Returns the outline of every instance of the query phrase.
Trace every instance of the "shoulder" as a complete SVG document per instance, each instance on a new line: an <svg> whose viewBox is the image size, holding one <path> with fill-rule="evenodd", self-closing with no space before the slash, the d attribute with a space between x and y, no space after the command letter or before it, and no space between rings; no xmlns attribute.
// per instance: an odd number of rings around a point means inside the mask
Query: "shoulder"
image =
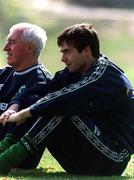
<svg viewBox="0 0 134 180"><path fill-rule="evenodd" d="M13 71L15 70L10 66L6 66L6 67L0 69L0 74L4 74L2 73L6 74L9 74Z"/></svg>
<svg viewBox="0 0 134 180"><path fill-rule="evenodd" d="M49 70L42 64L38 64L37 69L39 70L37 71L41 73L48 78L52 79L51 78L53 77Z"/></svg>
<svg viewBox="0 0 134 180"><path fill-rule="evenodd" d="M101 55L99 59L97 61L94 68L95 72L98 72L96 73L100 72L102 76L103 75L110 76L115 76L113 77L117 76L122 75L120 74L124 75L124 71L119 67L110 60L112 59L110 59L106 56L105 55Z"/></svg>
<svg viewBox="0 0 134 180"><path fill-rule="evenodd" d="M112 59L110 59L106 56L105 55L101 55L100 61L100 65L101 63L104 67L104 65L108 67L107 68L111 70L116 71L123 73L125 72L117 65L110 60Z"/></svg>
<svg viewBox="0 0 134 180"><path fill-rule="evenodd" d="M107 68L104 68L105 70L102 77L103 77L103 81L107 82L105 83L109 85L109 87L114 87L114 86L119 88L123 88L126 89L126 87L130 88L131 90L132 86L129 80L124 72L120 67L115 64L107 57L103 55L102 60L102 62L103 66ZM108 64L105 66L104 65L104 64Z"/></svg>

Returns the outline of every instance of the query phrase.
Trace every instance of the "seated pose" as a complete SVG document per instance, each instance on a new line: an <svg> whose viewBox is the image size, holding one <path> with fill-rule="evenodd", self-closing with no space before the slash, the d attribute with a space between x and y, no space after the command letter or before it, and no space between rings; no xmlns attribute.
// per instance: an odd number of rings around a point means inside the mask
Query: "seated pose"
<svg viewBox="0 0 134 180"><path fill-rule="evenodd" d="M56 73L52 80L45 84L41 83L31 88L27 88L15 97L11 103L8 111L1 115L0 119L1 123L14 122L18 125L27 121L30 117L38 118L38 119L30 130L22 137L20 141L2 153L0 155L0 174L8 173L10 169L14 167L21 162L40 149L40 148L47 147L52 154L67 173L89 175L121 175L125 169L134 151L134 95L133 87L122 70L115 65L104 55L100 53L99 39L97 33L90 24L76 24L65 29L59 36L57 40L58 45L62 54L61 61L65 63L66 68ZM12 111L24 103L26 98L34 95L32 94L44 96L32 105L18 112Z"/></svg>
<svg viewBox="0 0 134 180"><path fill-rule="evenodd" d="M44 66L45 65L39 63L40 54L42 50L45 45L47 38L46 32L40 27L34 24L26 23L20 23L13 25L10 29L6 39L6 42L3 49L7 54L7 62L8 66L0 70L0 115L5 111L9 104L11 100L15 95L18 92L27 87L32 87L35 83L40 82L44 82L51 79L51 75ZM7 149L13 144L17 142L32 126L35 122L35 118L32 118L21 126L16 126L16 124L8 124L4 127L0 123L0 154ZM35 153L31 156L25 161L16 167L23 168L36 168L41 157L44 149ZM19 108L23 108L32 104L36 101L37 96L32 96L27 98L25 102L26 106L22 106Z"/></svg>

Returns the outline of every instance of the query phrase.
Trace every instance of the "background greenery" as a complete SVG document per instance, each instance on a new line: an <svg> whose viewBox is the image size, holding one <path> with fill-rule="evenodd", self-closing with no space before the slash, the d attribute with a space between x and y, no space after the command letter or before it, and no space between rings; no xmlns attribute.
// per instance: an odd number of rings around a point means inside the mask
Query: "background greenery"
<svg viewBox="0 0 134 180"><path fill-rule="evenodd" d="M8 34L9 27L16 23L21 22L28 22L37 24L46 29L48 37L48 40L46 46L41 55L40 59L50 71L54 74L58 70L65 66L60 61L60 55L59 50L56 43L56 39L60 32L66 27L73 24L85 22L92 23L98 32L100 39L101 47L101 51L105 54L111 58L111 60L121 67L126 73L133 84L134 84L134 22L134 18L133 9L125 10L119 10L113 11L112 9L108 9L108 12L101 8L101 13L99 17L100 9L91 9L89 4L85 7L78 7L77 10L71 5L62 6L62 4L56 7L56 3L53 0L52 4L49 4L48 8L43 8L43 4L41 5L42 2L47 2L47 0L42 1L40 0L0 0L0 65L1 67L6 65L6 55L3 51L2 48L5 42L6 35ZM85 177L73 176L67 175L54 158L46 151L37 169L31 172L21 171L14 171L5 179L45 179L49 180L53 179L72 180L86 179L93 180L103 180L107 179L109 180L130 179L134 179L134 158L133 156L126 170L121 177ZM88 12L90 13L85 16L84 12ZM99 6L96 4L97 8ZM123 16L118 16L121 14Z"/></svg>
<svg viewBox="0 0 134 180"><path fill-rule="evenodd" d="M97 7L95 6L100 7L100 6L103 7L109 7L124 8L133 8L134 6L134 1L132 0L110 0L112 1L104 0L78 0L80 1L74 0L65 0L70 2L73 3L78 3L82 5L89 5L93 7Z"/></svg>
<svg viewBox="0 0 134 180"><path fill-rule="evenodd" d="M97 14L101 12L97 9L92 12L93 16L90 17L90 14L86 16L83 16L84 12L88 11L88 8L86 7L81 10L78 7L73 13L73 8L72 10L70 5L69 8L64 10L64 6L60 6L56 9L56 4L51 3L50 6L54 6L55 8L50 9L44 9L38 4L42 2L41 0L22 0L24 1L16 0L1 0L0 3L0 50L1 48L0 55L0 65L2 66L6 65L6 55L2 50L5 40L6 36L8 33L9 27L16 23L21 22L28 22L37 24L46 29L48 37L48 40L46 46L41 55L41 60L52 73L53 73L64 66L60 61L60 55L59 50L56 43L56 39L60 32L66 27L73 24L78 23L85 22L92 23L98 32L100 39L101 47L101 51L105 54L109 56L111 60L123 68L128 74L130 79L134 82L133 73L133 67L134 63L133 59L134 55L134 13L127 19L128 14L122 13L122 17L117 19L116 18L120 12L120 11L115 12L108 9L109 14L102 9L104 12L104 16L99 19L96 18ZM133 10L129 10L129 12L133 12ZM74 12L78 9L79 12ZM91 10L89 7L89 13ZM73 16L74 13L77 16ZM99 15L102 16L102 14Z"/></svg>

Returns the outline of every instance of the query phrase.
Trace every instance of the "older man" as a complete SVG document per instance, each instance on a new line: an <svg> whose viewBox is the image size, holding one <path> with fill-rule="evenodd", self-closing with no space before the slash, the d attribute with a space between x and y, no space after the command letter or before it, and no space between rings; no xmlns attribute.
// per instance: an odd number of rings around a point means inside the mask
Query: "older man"
<svg viewBox="0 0 134 180"><path fill-rule="evenodd" d="M7 36L5 45L3 49L7 54L7 61L8 67L7 65L4 69L0 69L0 115L4 112L8 106L9 103L16 93L27 87L32 87L35 83L40 82L45 82L51 79L51 75L44 66L44 65L39 63L39 57L41 52L45 45L47 38L46 32L40 27L34 24L24 23L14 24L10 29L9 33ZM6 149L10 147L12 144L17 142L27 131L32 125L36 121L32 117L28 122L19 127L14 124L13 125L9 124L3 127L1 124L0 131L0 152L2 152ZM43 152L39 153L35 153L28 161L18 166L24 168L35 168L37 165ZM29 105L35 101L36 97L35 96L27 99L26 104ZM14 140L14 134L17 137Z"/></svg>

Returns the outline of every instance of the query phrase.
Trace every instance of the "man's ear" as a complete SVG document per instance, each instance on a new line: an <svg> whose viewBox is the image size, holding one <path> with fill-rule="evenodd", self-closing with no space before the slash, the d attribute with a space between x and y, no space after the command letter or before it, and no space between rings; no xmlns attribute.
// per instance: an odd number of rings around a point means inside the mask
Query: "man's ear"
<svg viewBox="0 0 134 180"><path fill-rule="evenodd" d="M83 51L84 51L85 55L93 54L91 52L90 46L86 46Z"/></svg>
<svg viewBox="0 0 134 180"><path fill-rule="evenodd" d="M28 46L28 50L32 52L33 52L35 48L33 44L31 43L29 43Z"/></svg>

